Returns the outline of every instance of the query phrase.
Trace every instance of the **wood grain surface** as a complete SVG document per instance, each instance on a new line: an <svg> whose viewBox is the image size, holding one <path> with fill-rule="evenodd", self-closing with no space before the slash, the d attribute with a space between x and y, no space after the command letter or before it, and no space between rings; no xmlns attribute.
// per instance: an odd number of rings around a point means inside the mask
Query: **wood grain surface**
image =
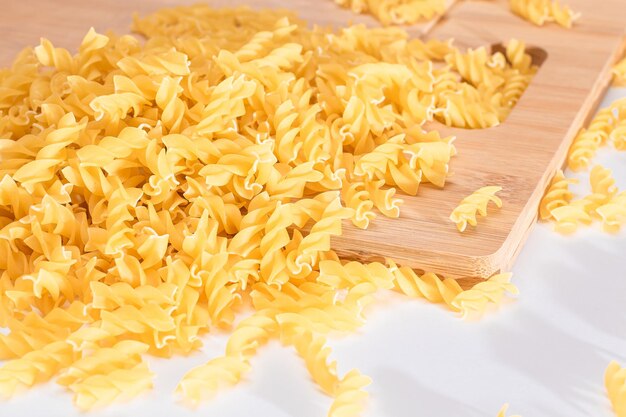
<svg viewBox="0 0 626 417"><path fill-rule="evenodd" d="M542 65L533 82L507 120L498 127L481 130L452 129L437 125L433 127L457 136L458 155L452 162L453 175L443 191L424 184L416 197L405 196L400 219L389 219L379 216L365 232L346 224L344 234L332 243L343 256L368 261L389 257L404 265L457 277L484 277L510 268L535 222L540 199L554 171L563 165L568 148L577 131L589 118L609 84L611 66L623 54L626 11L623 0L568 0L568 4L584 15L571 31L554 25L536 27L509 13L507 0L450 2L450 12L439 22L408 27L412 36L452 38L462 47L502 44L512 38L521 39L534 48L534 56ZM194 0L62 0L2 0L0 19L0 66L7 66L21 48L38 43L42 35L57 45L75 50L86 31L92 26L99 31L113 30L128 33L133 12L144 14L163 7L198 3ZM208 3L217 7L247 4L255 8L281 8L293 10L310 22L340 26L350 22L377 25L376 21L368 16L356 15L335 5L329 0L215 0ZM477 228L460 233L447 217L462 198L484 185L501 185L504 207L481 221Z"/></svg>

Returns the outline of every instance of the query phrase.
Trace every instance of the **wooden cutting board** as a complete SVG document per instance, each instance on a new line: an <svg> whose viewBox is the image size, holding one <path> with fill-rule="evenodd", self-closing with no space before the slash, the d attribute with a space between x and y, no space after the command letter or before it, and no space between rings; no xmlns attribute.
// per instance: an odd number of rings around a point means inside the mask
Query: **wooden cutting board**
<svg viewBox="0 0 626 417"><path fill-rule="evenodd" d="M400 219L389 219L379 216L365 232L346 224L344 235L334 241L334 247L346 257L367 261L391 257L401 264L454 277L485 277L510 268L535 222L540 199L554 171L563 165L569 145L580 127L587 121L609 84L611 67L624 51L624 29L626 25L626 9L622 0L566 0L570 6L584 15L571 31L552 24L540 29L509 13L507 0L491 1L449 1L450 12L441 21L407 28L413 36L452 38L462 47L502 44L512 38L522 39L533 48L533 56L541 67L533 82L507 120L498 127L482 130L451 129L440 126L435 127L457 136L458 154L452 162L453 175L443 191L424 184L416 197L405 196ZM4 0L0 17L0 66L7 66L20 48L38 43L42 35L57 45L75 49L89 27L93 26L99 31L110 29L127 33L133 12L144 14L162 7L196 3L196 0L99 0L87 2L80 0ZM248 4L256 8L270 7L292 9L310 22L339 26L350 22L377 25L371 17L356 15L335 5L329 0L216 0L209 3L217 7ZM501 185L504 207L480 222L477 228L460 233L447 217L463 197L484 185Z"/></svg>

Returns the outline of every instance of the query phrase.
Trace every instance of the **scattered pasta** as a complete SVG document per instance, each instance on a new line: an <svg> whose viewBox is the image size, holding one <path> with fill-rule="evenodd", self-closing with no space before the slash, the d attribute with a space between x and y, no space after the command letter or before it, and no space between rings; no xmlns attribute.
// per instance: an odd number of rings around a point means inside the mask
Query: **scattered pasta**
<svg viewBox="0 0 626 417"><path fill-rule="evenodd" d="M483 216L487 216L487 208L490 202L493 202L498 208L502 207L502 200L495 195L502 190L502 187L496 186L489 186L480 188L469 196L463 199L457 207L453 211L450 216L450 220L457 225L458 230L462 232L466 230L468 224L472 226L477 226L477 215Z"/></svg>
<svg viewBox="0 0 626 417"><path fill-rule="evenodd" d="M575 12L567 6L561 5L558 0L510 0L510 6L512 11L530 22L538 26L542 26L547 23L552 22L566 28L571 28L576 20L580 18L580 14Z"/></svg>
<svg viewBox="0 0 626 417"><path fill-rule="evenodd" d="M415 196L421 182L444 188L455 149L453 139L423 126L436 119L453 126L480 128L500 123L519 99L536 70L522 42L510 41L504 54L480 49L462 52L450 42L411 40L403 29L354 26L335 32L320 28L308 29L305 23L282 12L194 7L167 9L135 21L133 28L147 39L88 31L76 55L43 39L39 46L22 51L11 68L0 70L0 326L10 329L0 337L0 394L6 396L58 376L58 383L74 394L76 405L87 410L134 396L151 387L154 376L144 361L146 354L165 357L197 351L205 333L214 328L232 328L242 303L251 304L255 312L235 325L223 355L189 371L177 385L177 393L194 403L244 379L258 349L274 337L297 351L318 386L334 399L329 415L340 417L358 414L364 404L369 379L354 369L339 378L324 339L328 333L353 331L364 323L364 310L378 291L392 289L447 306L455 312L483 311L489 303L499 303L504 293L517 293L508 274L499 274L464 291L456 281L387 263L345 262L331 248L331 238L341 234L343 220L365 229L377 215L399 217L402 192ZM481 214L489 201L501 202L489 186L485 203L469 200Z"/></svg>
<svg viewBox="0 0 626 417"><path fill-rule="evenodd" d="M444 14L447 8L445 0L407 0L403 1L393 0L333 0L338 4L344 7L349 8L356 13L368 13L372 15L384 25L394 25L413 24L420 21L427 21Z"/></svg>
<svg viewBox="0 0 626 417"><path fill-rule="evenodd" d="M552 180L540 204L539 217L543 221L550 220L555 222L555 230L567 234L575 232L580 224L588 225L601 220L603 229L609 233L617 233L626 222L626 192L620 193L610 170L595 164L589 174L591 193L579 199L574 199L574 195L568 187L578 181L566 178L562 171L558 171ZM581 130L570 147L567 160L568 168L574 171L588 170L592 163L598 148L612 144L616 150L626 149L626 99L618 99L606 108L600 110L587 127Z"/></svg>
<svg viewBox="0 0 626 417"><path fill-rule="evenodd" d="M343 7L351 9L354 13L365 14L370 14L384 25L407 25L430 21L445 14L448 7L447 0L334 0L335 3ZM576 13L569 7L560 4L558 0L508 0L511 11L537 26L543 26L547 23L553 22L565 28L572 28L576 20L581 17L580 13Z"/></svg>

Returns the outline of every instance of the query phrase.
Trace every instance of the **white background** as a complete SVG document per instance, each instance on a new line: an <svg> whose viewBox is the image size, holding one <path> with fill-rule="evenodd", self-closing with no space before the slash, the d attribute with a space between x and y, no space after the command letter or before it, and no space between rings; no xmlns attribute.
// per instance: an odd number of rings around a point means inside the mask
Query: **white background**
<svg viewBox="0 0 626 417"><path fill-rule="evenodd" d="M330 342L341 375L355 366L372 378L371 397L366 416L387 417L493 417L505 401L511 404L510 413L530 417L613 417L604 389L603 373L610 360L616 359L626 366L626 230L617 235L604 234L598 225L581 230L573 236L564 237L554 233L550 224L538 224L514 267L514 283L522 290L519 298L491 311L479 322L465 322L442 307L396 295L389 295L368 310L368 324L356 334ZM180 377L192 367L222 353L227 334L208 336L204 349L191 357L149 361L156 376L154 390L133 401L88 414L93 417L192 416L246 417L324 417L332 400L318 391L295 352L274 342L262 349L253 362L253 370L243 383L194 410L179 404L172 393ZM70 395L53 382L33 389L7 402L0 402L0 416L67 417L86 415L73 408ZM626 191L626 153L606 148L600 152L595 162L613 169L618 185ZM612 89L603 105L618 97L626 97L626 89ZM587 173L581 173L584 183L576 190L588 193Z"/></svg>

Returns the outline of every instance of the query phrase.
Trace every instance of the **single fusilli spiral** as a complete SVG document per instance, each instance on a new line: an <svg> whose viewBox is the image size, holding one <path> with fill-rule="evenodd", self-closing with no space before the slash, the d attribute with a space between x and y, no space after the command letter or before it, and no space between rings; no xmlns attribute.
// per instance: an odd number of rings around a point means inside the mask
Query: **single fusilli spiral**
<svg viewBox="0 0 626 417"><path fill-rule="evenodd" d="M512 11L527 20L539 26L541 26L548 22L554 22L569 29L580 16L579 14L574 12L567 6L563 6L556 0L510 0L510 6Z"/></svg>
<svg viewBox="0 0 626 417"><path fill-rule="evenodd" d="M368 397L368 393L362 389L370 384L371 380L369 377L362 375L357 369L349 371L338 383L335 393L335 398L332 403L328 413L328 417L353 417L360 416L364 408L364 402Z"/></svg>
<svg viewBox="0 0 626 417"><path fill-rule="evenodd" d="M492 202L498 207L502 207L502 200L494 194L502 190L502 188L497 186L489 186L481 188L462 200L460 204L455 208L450 216L452 222L456 223L458 230L462 232L466 229L467 225L476 226L477 224L477 215L486 216L487 214L487 207L490 202Z"/></svg>
<svg viewBox="0 0 626 417"><path fill-rule="evenodd" d="M540 204L539 215L541 220L547 220L552 218L552 211L556 208L568 205L572 200L574 196L572 192L569 190L569 186L576 183L577 179L569 179L565 177L562 170L559 170L553 178Z"/></svg>
<svg viewBox="0 0 626 417"><path fill-rule="evenodd" d="M489 303L499 304L502 298L506 293L517 294L518 290L514 285L510 283L511 274L505 273L495 275L483 282L477 284L469 290L462 292L453 299L451 305L459 310L465 317L472 312L479 313L483 312Z"/></svg>

